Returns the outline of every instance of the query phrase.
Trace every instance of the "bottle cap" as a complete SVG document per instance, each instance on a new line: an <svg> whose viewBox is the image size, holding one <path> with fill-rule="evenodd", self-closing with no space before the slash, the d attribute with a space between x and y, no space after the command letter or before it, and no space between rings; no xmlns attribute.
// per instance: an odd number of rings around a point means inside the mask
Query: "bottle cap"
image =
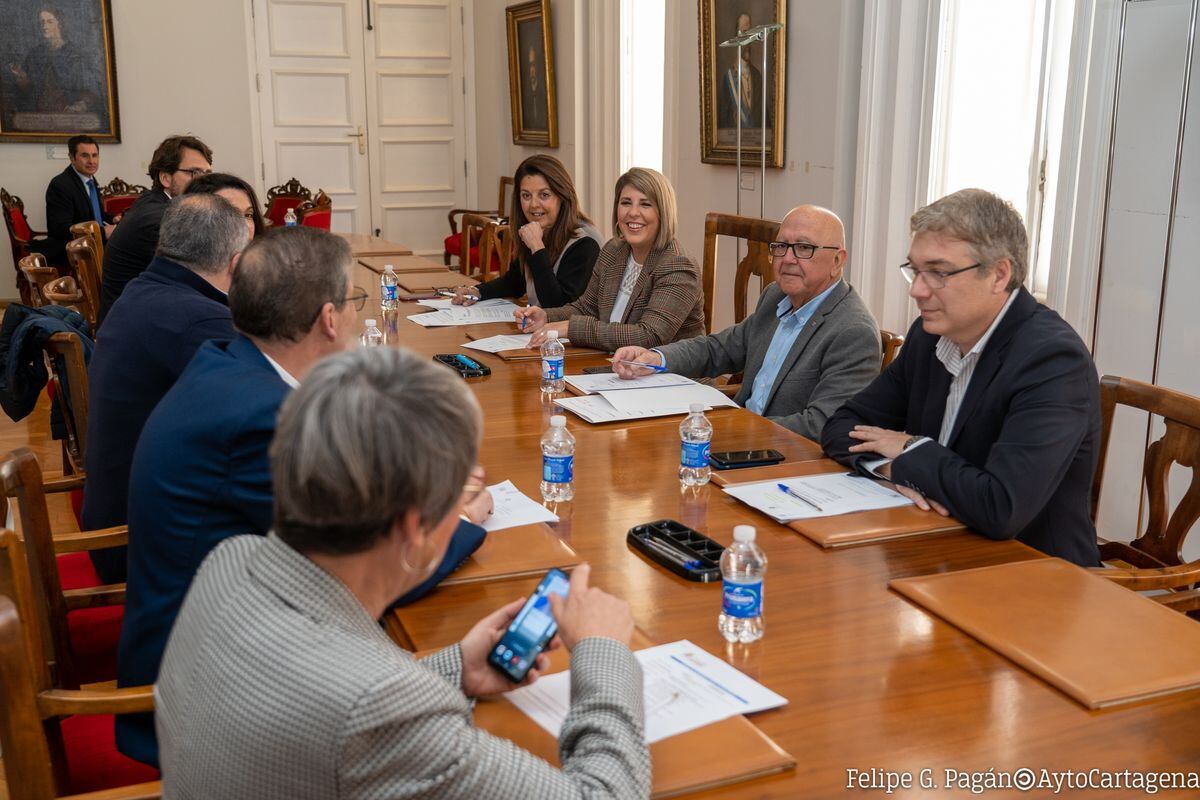
<svg viewBox="0 0 1200 800"><path fill-rule="evenodd" d="M390 272L394 271L394 266L391 264L386 264L385 267L385 272Z"/></svg>
<svg viewBox="0 0 1200 800"><path fill-rule="evenodd" d="M365 319L365 326L369 328L370 327L374 327L377 325L377 321L374 319Z"/></svg>
<svg viewBox="0 0 1200 800"><path fill-rule="evenodd" d="M552 428L565 428L566 424L566 418L562 415L553 415L550 419L550 424Z"/></svg>
<svg viewBox="0 0 1200 800"><path fill-rule="evenodd" d="M693 414L698 413L702 413L704 410L704 404L700 403L691 403L689 406L689 411Z"/></svg>
<svg viewBox="0 0 1200 800"><path fill-rule="evenodd" d="M756 530L754 526L746 525L738 525L734 527L733 533L735 541L745 543L751 542L755 541L756 535Z"/></svg>
<svg viewBox="0 0 1200 800"><path fill-rule="evenodd" d="M557 329L551 329L547 331L547 339L557 339L559 335Z"/></svg>

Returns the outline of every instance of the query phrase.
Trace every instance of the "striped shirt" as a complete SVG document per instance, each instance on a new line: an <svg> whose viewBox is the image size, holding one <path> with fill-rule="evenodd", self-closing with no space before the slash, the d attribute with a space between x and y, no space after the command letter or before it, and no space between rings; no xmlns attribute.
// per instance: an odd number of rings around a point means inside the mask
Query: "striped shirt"
<svg viewBox="0 0 1200 800"><path fill-rule="evenodd" d="M1019 293L1014 291L984 334L968 352L963 356L958 345L944 336L939 339L935 349L935 355L952 377L938 439L939 444L946 445L954 428L958 413L981 354L990 338Z"/></svg>

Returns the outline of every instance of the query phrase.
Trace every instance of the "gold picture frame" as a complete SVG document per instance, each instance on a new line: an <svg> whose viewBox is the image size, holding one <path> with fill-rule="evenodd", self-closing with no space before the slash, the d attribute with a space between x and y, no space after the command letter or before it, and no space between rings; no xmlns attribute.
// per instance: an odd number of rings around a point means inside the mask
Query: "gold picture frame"
<svg viewBox="0 0 1200 800"><path fill-rule="evenodd" d="M120 142L120 128L111 0L58 0L52 5L36 0L5 0L4 25L0 27L0 141L65 143L73 135L86 134L103 143Z"/></svg>
<svg viewBox="0 0 1200 800"><path fill-rule="evenodd" d="M513 144L558 148L557 112L550 0L534 0L506 8L507 33Z"/></svg>
<svg viewBox="0 0 1200 800"><path fill-rule="evenodd" d="M720 43L751 27L776 22L786 25L787 0L698 0L700 23L699 52L700 74L702 162L714 164L735 164L737 160L737 116L742 113L742 166L757 166L761 160L762 124L762 44L748 45L743 52L741 92L737 91L737 48L718 48ZM769 38L767 89L766 162L773 168L783 168L786 115L786 27L771 34Z"/></svg>

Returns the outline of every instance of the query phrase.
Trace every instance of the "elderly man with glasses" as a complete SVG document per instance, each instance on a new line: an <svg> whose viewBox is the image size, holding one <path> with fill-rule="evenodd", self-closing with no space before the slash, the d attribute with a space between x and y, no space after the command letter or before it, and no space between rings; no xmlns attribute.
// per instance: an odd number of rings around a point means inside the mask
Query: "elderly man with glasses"
<svg viewBox="0 0 1200 800"><path fill-rule="evenodd" d="M623 347L615 353L614 370L623 378L629 379L652 372L639 364L665 366L670 372L695 377L713 377L728 373L744 372L744 381L734 400L741 405L815 441L829 416L878 374L880 366L880 337L875 321L854 289L841 277L848 259L842 221L830 210L806 204L789 212L779 227L778 241L770 243L775 281L763 289L755 312L740 323L715 334L682 341L651 350L638 347Z"/></svg>
<svg viewBox="0 0 1200 800"><path fill-rule="evenodd" d="M1099 386L1096 370L1087 347L1068 324L1024 289L1029 245L1022 219L1009 203L984 190L966 188L918 210L909 221L913 236L907 261L901 267L920 312L895 363L830 419L823 432L822 444L829 455L865 473L890 480L922 508L953 515L989 539L1017 539L1034 548L1084 566L1096 566L1100 559L1088 500L1100 442Z"/></svg>
<svg viewBox="0 0 1200 800"><path fill-rule="evenodd" d="M241 534L266 535L272 526L274 502L269 457L281 405L320 359L354 345L366 293L350 283L352 260L349 246L341 238L313 227L278 229L255 239L240 258L229 293L229 307L238 336L231 341L205 343L151 414L138 441L130 471L128 517L129 537L127 599L118 652L118 686L144 685L155 681L164 649L184 597L203 559L220 542ZM454 532L444 558L428 578L397 602L407 603L428 592L482 543L485 531L477 525L491 512L491 496L483 486L482 470L475 469L464 492L463 519ZM128 756L158 766L153 722L148 715L126 715L117 720L117 747ZM400 451L410 444L398 439L388 444ZM366 480L363 475L345 474L344 481Z"/></svg>

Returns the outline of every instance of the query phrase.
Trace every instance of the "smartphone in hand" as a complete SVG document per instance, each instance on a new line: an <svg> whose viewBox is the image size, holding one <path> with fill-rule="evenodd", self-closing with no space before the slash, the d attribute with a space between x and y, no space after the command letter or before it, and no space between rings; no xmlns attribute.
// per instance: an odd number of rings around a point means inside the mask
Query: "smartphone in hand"
<svg viewBox="0 0 1200 800"><path fill-rule="evenodd" d="M518 613L488 657L488 663L516 683L523 681L539 655L547 646L557 631L557 625L550 610L549 594L557 594L565 598L569 588L569 577L562 571L554 567L546 575Z"/></svg>

